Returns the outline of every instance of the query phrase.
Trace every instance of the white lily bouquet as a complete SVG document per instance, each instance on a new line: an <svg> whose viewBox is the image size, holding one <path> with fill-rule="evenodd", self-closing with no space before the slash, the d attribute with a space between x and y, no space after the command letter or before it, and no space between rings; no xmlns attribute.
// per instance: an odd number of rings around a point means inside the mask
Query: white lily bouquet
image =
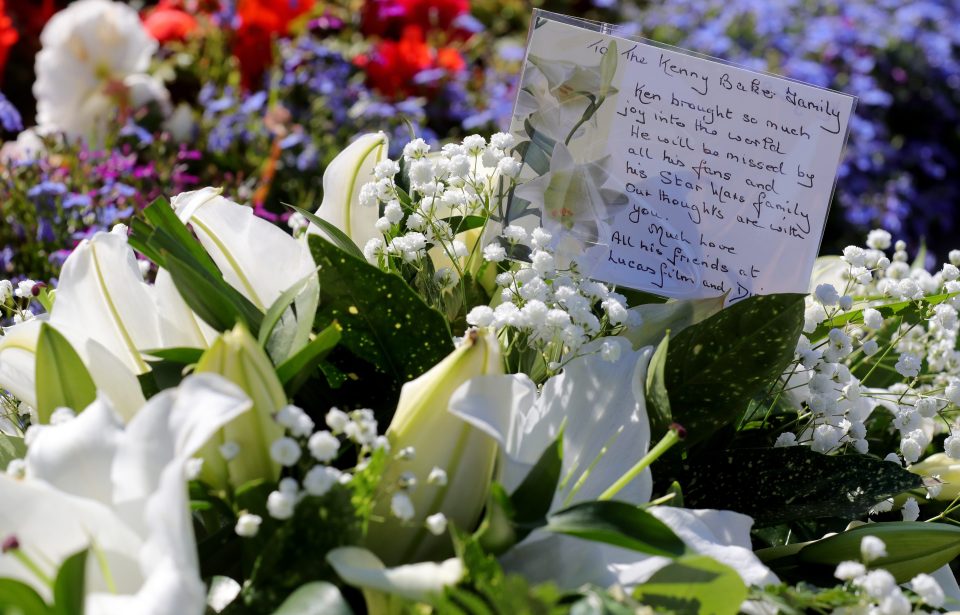
<svg viewBox="0 0 960 615"><path fill-rule="evenodd" d="M724 299L667 301L587 279L558 253L552 232L503 224L502 211L522 167L511 135L472 136L437 153L415 139L397 161L385 159L386 137L369 133L348 146L325 172L323 202L316 214L297 210L293 237L209 188L155 201L133 224L82 241L63 266L56 291L34 283L0 284L0 305L12 324L0 336L0 464L0 608L17 613L448 613L819 612L908 613L960 606L960 591L948 565L960 552L960 529L955 528L960 461L958 318L960 253L932 276L881 231L818 268L813 294L755 296L723 309Z"/></svg>

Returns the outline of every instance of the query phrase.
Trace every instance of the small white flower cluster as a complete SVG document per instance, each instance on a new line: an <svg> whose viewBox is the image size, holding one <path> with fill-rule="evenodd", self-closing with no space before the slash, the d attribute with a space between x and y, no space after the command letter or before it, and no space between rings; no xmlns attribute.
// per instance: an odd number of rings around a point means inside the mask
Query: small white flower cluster
<svg viewBox="0 0 960 615"><path fill-rule="evenodd" d="M552 235L540 227L529 232L518 226L507 226L503 231L501 241L512 249L521 244L530 249L530 260L498 275L496 279L500 303L493 307L483 305L472 308L467 315L467 323L478 327L511 328L526 335L529 343L543 352L551 344L564 348L566 352L575 352L584 344L601 336L615 334L637 315L627 310L625 297L613 291L605 284L584 278L574 268L563 270L558 269L550 246ZM487 260L499 260L506 251L501 244L491 244L483 251ZM603 357L614 362L619 356L609 348Z"/></svg>
<svg viewBox="0 0 960 615"><path fill-rule="evenodd" d="M950 252L949 261L933 274L909 263L904 242L893 243L888 232L876 229L869 234L866 247L848 246L839 261L826 275L833 281L821 281L806 302L804 333L810 335L823 330L823 322L839 323L814 341L803 335L797 346L796 363L786 376L785 394L795 405L809 411L798 435L791 433L781 434L776 445L806 444L824 453L849 445L859 452L867 452L866 423L878 406L893 415L892 426L900 435L899 452L892 457L897 462L917 463L938 433L951 431L945 443L948 454L960 456L960 425L953 422L960 396L960 354L957 350L960 301L960 284L960 251ZM851 372L871 374L877 369L899 375L900 381L881 388L862 384ZM913 310L920 318L903 318L904 309ZM892 259L885 256L892 244ZM878 365L887 356L890 363Z"/></svg>
<svg viewBox="0 0 960 615"><path fill-rule="evenodd" d="M413 264L426 257L429 247L435 247L455 262L471 253L450 224L450 219L478 215L488 217L502 178L512 183L519 173L521 163L507 152L514 146L514 137L504 132L492 135L489 143L479 135L467 136L462 143L445 145L440 152L430 153L430 146L421 139L416 139L405 145L402 158L410 181L410 195L403 195L395 182L401 166L391 159L380 162L374 170L375 180L361 187L360 202L362 206L383 208L383 215L375 225L384 236L370 239L363 249L364 256L370 262L386 269L394 268L397 264L390 259Z"/></svg>
<svg viewBox="0 0 960 615"><path fill-rule="evenodd" d="M883 568L868 569L866 565L887 555L885 544L879 538L872 536L865 536L861 543L861 554L862 562L852 561L841 562L836 568L834 576L859 591L863 601L862 612L873 613L880 615L904 615L927 612L922 606L939 610L945 602L945 592L931 575L919 574L908 583L909 589L917 596L914 601L899 587L893 575Z"/></svg>
<svg viewBox="0 0 960 615"><path fill-rule="evenodd" d="M11 317L15 324L32 319L35 315L30 306L38 290L44 285L38 285L36 281L28 279L22 280L15 285L9 280L0 278L0 322L6 317Z"/></svg>
<svg viewBox="0 0 960 615"><path fill-rule="evenodd" d="M298 406L288 405L278 411L273 420L284 427L286 434L270 444L270 457L284 468L297 468L304 471L301 481L289 476L280 480L277 489L268 495L266 507L270 516L279 520L289 519L294 515L297 503L307 496L325 496L337 484L348 485L354 476L330 465L339 455L345 441L360 447L358 470L372 452L389 446L385 436L377 435L377 423L371 409L360 409L348 413L334 407L329 410L324 418L326 429L317 429L314 421ZM256 536L263 519L254 514L244 512L239 515L235 529L238 535L246 537ZM220 446L220 454L228 461L243 452L235 442L227 442ZM304 458L310 459L310 464L301 463Z"/></svg>

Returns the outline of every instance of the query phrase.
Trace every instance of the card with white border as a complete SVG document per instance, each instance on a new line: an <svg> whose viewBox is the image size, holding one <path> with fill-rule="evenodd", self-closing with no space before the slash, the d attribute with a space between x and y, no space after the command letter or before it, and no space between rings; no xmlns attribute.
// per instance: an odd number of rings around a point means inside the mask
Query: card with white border
<svg viewBox="0 0 960 615"><path fill-rule="evenodd" d="M534 12L520 88L511 126L524 166L503 217L504 223L543 227L554 235L554 248L561 258L576 262L584 276L672 298L701 298L727 294L729 304L752 295L806 291L823 232L856 97L749 69L652 42L615 36L613 26L539 11Z"/></svg>

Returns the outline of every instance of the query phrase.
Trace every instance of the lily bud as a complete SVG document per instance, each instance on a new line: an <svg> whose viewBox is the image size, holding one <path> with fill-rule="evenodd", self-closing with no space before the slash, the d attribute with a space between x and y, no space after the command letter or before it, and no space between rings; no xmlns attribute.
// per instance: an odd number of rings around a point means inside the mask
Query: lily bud
<svg viewBox="0 0 960 615"><path fill-rule="evenodd" d="M323 175L323 200L315 215L332 224L342 231L356 244L362 248L370 239L381 236L374 226L379 216L379 207L361 205L359 201L360 190L365 184L374 180L374 170L377 164L386 158L388 139L384 132L365 134L359 137L331 161ZM310 225L309 233L323 233L316 226Z"/></svg>
<svg viewBox="0 0 960 615"><path fill-rule="evenodd" d="M937 453L928 457L921 462L912 465L908 468L910 472L942 482L941 486L934 499L950 502L960 496L960 461L953 459L944 453Z"/></svg>
<svg viewBox="0 0 960 615"><path fill-rule="evenodd" d="M203 463L199 478L218 489L229 485L235 488L255 479L276 480L281 466L270 457L270 445L283 435L283 428L273 419L273 415L288 403L286 395L271 363L263 350L245 327L239 324L215 340L197 363L196 373L210 372L221 375L240 387L253 403L251 411L237 417L222 427L216 435L207 442L201 452ZM227 460L220 451L220 447L227 442L236 443L240 453Z"/></svg>
<svg viewBox="0 0 960 615"><path fill-rule="evenodd" d="M386 433L392 452L414 447L414 458L409 460L394 459L386 469L375 512L384 521L371 523L366 543L387 565L441 558L450 553L450 540L446 535L434 536L425 526L426 517L439 512L459 528L471 528L476 524L485 502L497 454L497 443L493 438L448 411L451 397L460 386L477 376L503 374L499 343L493 333L470 330L459 347L429 371L403 386L396 413ZM413 509L413 515L405 522L391 512L391 500L403 474L411 473L417 480L416 487L407 490ZM447 480L441 484L430 484L428 478L434 467L446 471Z"/></svg>

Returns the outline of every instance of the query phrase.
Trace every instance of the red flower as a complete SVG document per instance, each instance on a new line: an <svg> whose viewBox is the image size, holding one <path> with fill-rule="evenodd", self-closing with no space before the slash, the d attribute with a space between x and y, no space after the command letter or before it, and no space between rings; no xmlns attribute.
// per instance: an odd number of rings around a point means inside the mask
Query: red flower
<svg viewBox="0 0 960 615"><path fill-rule="evenodd" d="M406 20L408 24L418 25L425 30L435 29L449 32L457 18L469 12L470 8L469 0L398 0L405 9L406 13Z"/></svg>
<svg viewBox="0 0 960 615"><path fill-rule="evenodd" d="M0 84L2 84L4 71L11 47L19 41L19 33L14 27L11 19L6 13L4 0L0 0Z"/></svg>
<svg viewBox="0 0 960 615"><path fill-rule="evenodd" d="M447 47L435 51L425 43L423 30L417 26L406 26L399 41L386 40L379 43L370 55L358 57L356 63L367 72L368 84L385 96L398 99L421 93L424 88L418 85L415 80L418 73L429 69L438 68L454 73L464 69L466 65L463 58L457 50Z"/></svg>
<svg viewBox="0 0 960 615"><path fill-rule="evenodd" d="M164 0L144 15L143 22L145 29L156 39L161 43L174 40L183 40L198 27L197 21L191 14L183 10L176 5L174 0L170 1Z"/></svg>
<svg viewBox="0 0 960 615"><path fill-rule="evenodd" d="M243 86L247 89L256 89L265 70L272 63L272 41L274 36L286 36L291 22L312 9L315 0L240 0L237 9L240 25L236 32L233 52L240 63Z"/></svg>
<svg viewBox="0 0 960 615"><path fill-rule="evenodd" d="M396 39L406 26L414 25L420 27L424 32L437 31L445 32L451 38L467 34L454 29L454 23L458 17L469 12L470 7L469 0L366 0L361 10L361 28L364 34Z"/></svg>

